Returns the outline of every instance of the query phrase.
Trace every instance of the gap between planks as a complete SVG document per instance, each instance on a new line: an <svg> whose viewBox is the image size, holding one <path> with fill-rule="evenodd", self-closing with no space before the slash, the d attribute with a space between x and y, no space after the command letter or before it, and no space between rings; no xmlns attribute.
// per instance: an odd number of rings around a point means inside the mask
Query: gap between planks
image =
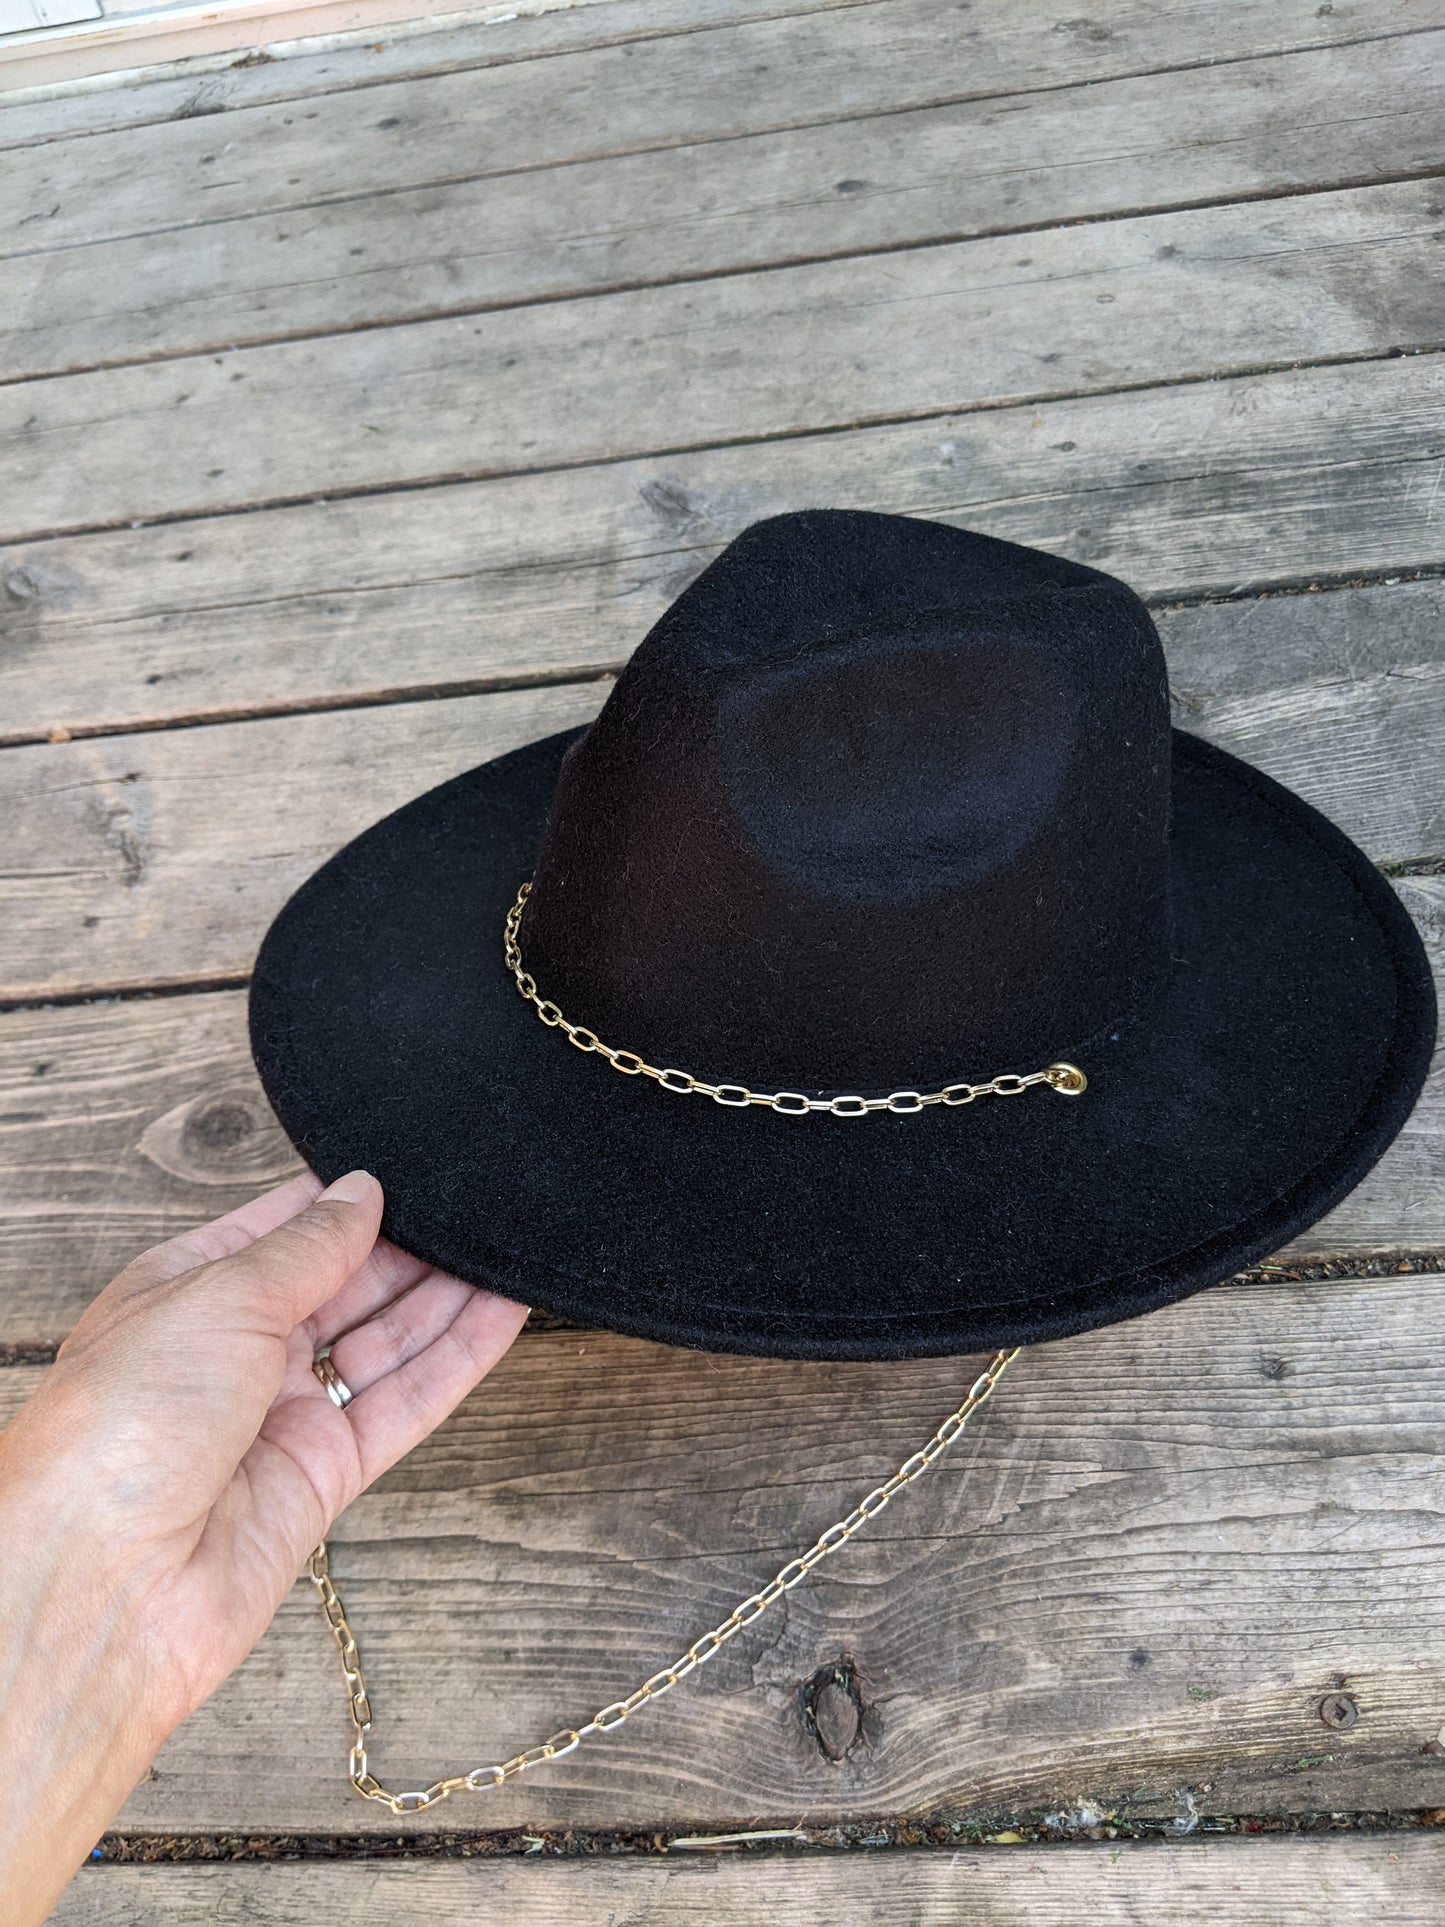
<svg viewBox="0 0 1445 1927"><path fill-rule="evenodd" d="M1317 1250L1307 1234L1295 1243L1307 1247L1311 1254L1292 1261L1287 1251L1219 1282L1235 1287L1264 1286L1275 1287L1282 1283L1344 1283L1408 1276L1428 1276L1445 1273L1445 1247L1435 1250L1380 1249L1366 1252ZM54 1364L62 1340L58 1338L0 1343L0 1371ZM583 1339L607 1335L599 1328L576 1324L565 1316L533 1310L513 1343L526 1343L542 1335L570 1333ZM297 1174L304 1167L296 1160Z"/></svg>
<svg viewBox="0 0 1445 1927"><path fill-rule="evenodd" d="M52 1915L54 1927L171 1927L203 1919L215 1927L306 1927L330 1918L429 1921L433 1927L477 1927L478 1921L525 1920L532 1927L579 1927L579 1922L640 1923L663 1927L815 1927L819 1921L866 1927L960 1927L1076 1927L1085 1918L1096 1927L1200 1927L1297 1927L1300 1921L1326 1916L1334 1927L1438 1927L1438 1843L1421 1833L1331 1830L1325 1837L1288 1834L1108 1846L973 1845L975 1836L946 1822L882 1826L858 1851L824 1853L744 1844L709 1855L660 1854L641 1828L614 1844L561 1855L548 1835L518 1836L512 1860L499 1860L475 1843L458 1842L453 1856L302 1861L303 1843L292 1841L288 1860L220 1865L103 1865L83 1870ZM901 1834L920 1842L912 1848L881 1844Z"/></svg>

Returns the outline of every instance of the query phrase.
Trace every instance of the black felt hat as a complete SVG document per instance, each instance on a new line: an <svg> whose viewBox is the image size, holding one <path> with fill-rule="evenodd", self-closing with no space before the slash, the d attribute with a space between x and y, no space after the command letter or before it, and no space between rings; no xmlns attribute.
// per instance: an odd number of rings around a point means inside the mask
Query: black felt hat
<svg viewBox="0 0 1445 1927"><path fill-rule="evenodd" d="M1043 553L917 519L817 510L752 526L677 600L639 647L593 725L486 763L396 811L334 856L283 908L260 950L251 997L252 1046L268 1096L301 1153L324 1179L364 1165L384 1182L389 1237L447 1272L578 1320L679 1344L798 1357L875 1358L974 1351L1056 1337L1146 1312L1238 1271L1302 1231L1354 1187L1401 1127L1424 1079L1434 1032L1433 987L1419 938L1388 884L1340 830L1264 774L1170 727L1164 658L1145 607L1116 579ZM535 879L517 928L526 1001L504 956L503 925L526 879Z"/></svg>

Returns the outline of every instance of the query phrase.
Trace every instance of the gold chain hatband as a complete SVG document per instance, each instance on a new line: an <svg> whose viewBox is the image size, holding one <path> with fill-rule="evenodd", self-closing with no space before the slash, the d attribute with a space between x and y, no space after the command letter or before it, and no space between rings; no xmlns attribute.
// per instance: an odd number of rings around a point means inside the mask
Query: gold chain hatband
<svg viewBox="0 0 1445 1927"><path fill-rule="evenodd" d="M357 1793L402 1815L426 1810L460 1791L481 1791L499 1785L534 1766L566 1756L592 1735L614 1731L641 1707L671 1690L845 1543L905 1487L917 1480L942 1456L992 1390L1020 1348L999 1349L958 1408L945 1419L928 1443L908 1458L890 1478L867 1494L845 1518L826 1530L807 1551L787 1563L761 1590L739 1603L720 1624L693 1643L673 1664L661 1669L625 1698L599 1710L584 1726L555 1734L551 1739L500 1764L482 1766L415 1791L391 1793L372 1775L367 1754L373 1719L357 1644L330 1574L327 1548L324 1542L312 1552L306 1569L318 1592L341 1659L353 1732L349 1763L349 1781Z"/></svg>
<svg viewBox="0 0 1445 1927"><path fill-rule="evenodd" d="M710 1084L681 1069L653 1067L634 1052L608 1047L588 1027L570 1022L555 1002L543 997L524 966L519 936L522 913L532 887L524 881L504 923L504 956L517 988L545 1025L562 1030L576 1049L602 1056L614 1070L629 1076L642 1075L669 1092L705 1096L726 1107L762 1106L784 1115L799 1116L822 1113L840 1117L857 1117L882 1111L906 1116L936 1105L960 1107L984 1096L1012 1097L1043 1084L1064 1096L1078 1096L1088 1087L1084 1071L1063 1061L1027 1074L1003 1073L981 1083L956 1082L928 1094L909 1089L871 1098L846 1093L826 1100L794 1091L756 1092L741 1084Z"/></svg>

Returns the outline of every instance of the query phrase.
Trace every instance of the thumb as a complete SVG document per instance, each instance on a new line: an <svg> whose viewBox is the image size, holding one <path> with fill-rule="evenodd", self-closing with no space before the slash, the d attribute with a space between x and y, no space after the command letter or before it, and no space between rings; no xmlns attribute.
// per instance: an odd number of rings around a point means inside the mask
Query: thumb
<svg viewBox="0 0 1445 1927"><path fill-rule="evenodd" d="M307 1208L254 1240L249 1246L204 1268L207 1293L222 1296L231 1315L242 1305L255 1314L262 1328L282 1338L327 1300L360 1268L377 1242L384 1200L382 1186L372 1174L357 1169L331 1183Z"/></svg>

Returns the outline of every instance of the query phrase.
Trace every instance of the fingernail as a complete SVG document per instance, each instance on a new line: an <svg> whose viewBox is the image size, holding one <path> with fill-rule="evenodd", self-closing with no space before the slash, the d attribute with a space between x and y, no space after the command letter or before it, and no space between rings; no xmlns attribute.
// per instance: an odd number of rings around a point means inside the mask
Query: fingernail
<svg viewBox="0 0 1445 1927"><path fill-rule="evenodd" d="M378 1182L368 1171L357 1169L344 1175L325 1188L320 1194L317 1201L334 1200L349 1202L361 1202Z"/></svg>

